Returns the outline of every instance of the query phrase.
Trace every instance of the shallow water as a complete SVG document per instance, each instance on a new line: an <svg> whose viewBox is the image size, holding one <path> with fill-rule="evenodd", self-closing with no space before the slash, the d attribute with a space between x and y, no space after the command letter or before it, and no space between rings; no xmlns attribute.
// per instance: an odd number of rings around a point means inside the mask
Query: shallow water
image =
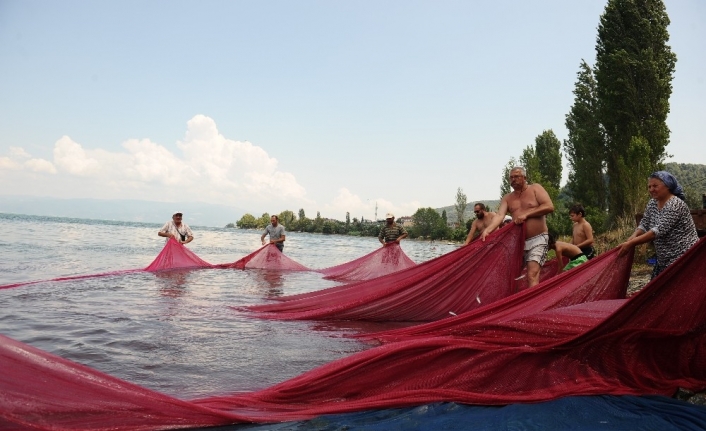
<svg viewBox="0 0 706 431"><path fill-rule="evenodd" d="M47 282L0 290L0 333L52 353L142 386L184 399L263 388L328 362L369 347L343 335L362 330L370 331L390 328L392 324L348 322L292 322L255 319L230 307L264 303L271 297L312 291L338 285L315 272L278 273L259 270L201 269L151 273L141 272L78 280ZM147 267L162 248L165 241L155 234L162 225L0 214L4 232L0 239L0 285L28 281ZM353 260L380 247L377 239L297 233L288 233L284 251L292 259L312 269L324 268ZM261 232L191 226L196 238L188 247L211 264L232 262L259 248ZM403 240L402 249L418 264L453 250L453 245Z"/></svg>

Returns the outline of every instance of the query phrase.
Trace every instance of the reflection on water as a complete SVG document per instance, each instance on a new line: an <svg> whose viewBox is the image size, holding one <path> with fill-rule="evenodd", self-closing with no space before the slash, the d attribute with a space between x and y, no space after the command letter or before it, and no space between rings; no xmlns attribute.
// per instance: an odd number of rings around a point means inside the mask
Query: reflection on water
<svg viewBox="0 0 706 431"><path fill-rule="evenodd" d="M140 272L99 278L45 283L0 291L0 333L131 382L182 398L191 398L266 387L328 362L370 347L345 335L361 331L377 331L405 324L345 322L314 322L261 320L231 307L267 303L270 298L319 290L340 284L322 278L318 272L283 273L258 270L202 269L150 273ZM6 234L0 237L0 284L57 277L146 267L160 251L165 242L155 234L161 226L153 225L11 216L0 215ZM289 233L285 250L287 256L310 268L325 268L353 260L378 248L378 239ZM194 228L196 239L188 247L206 261L213 263L233 262L259 248L261 232L208 228ZM402 250L418 264L456 248L437 243L433 250L427 242L402 241ZM46 241L61 231L62 242Z"/></svg>

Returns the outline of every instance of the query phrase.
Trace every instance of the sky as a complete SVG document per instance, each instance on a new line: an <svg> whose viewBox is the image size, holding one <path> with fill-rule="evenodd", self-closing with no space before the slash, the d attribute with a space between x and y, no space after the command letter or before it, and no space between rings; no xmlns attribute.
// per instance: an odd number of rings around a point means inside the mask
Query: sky
<svg viewBox="0 0 706 431"><path fill-rule="evenodd" d="M597 27L607 1L524 0L478 1L158 1L0 0L0 195L143 200L161 202L202 202L232 206L255 215L303 209L308 217L320 216L344 220L346 215L371 219L392 212L397 216L412 215L418 208L454 205L458 187L467 195L469 201L499 199L503 167L549 128L563 141L567 135L564 120L573 102L576 77L582 59L594 65ZM666 0L671 46L677 57L668 123L672 133L668 161L706 164L704 106L706 98L706 2L699 0Z"/></svg>

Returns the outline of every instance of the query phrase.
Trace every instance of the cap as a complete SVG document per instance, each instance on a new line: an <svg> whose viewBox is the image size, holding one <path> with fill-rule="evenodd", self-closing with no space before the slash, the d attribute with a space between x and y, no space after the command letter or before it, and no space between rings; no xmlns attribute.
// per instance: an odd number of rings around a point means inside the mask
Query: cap
<svg viewBox="0 0 706 431"><path fill-rule="evenodd" d="M182 212L180 211L178 211L174 213L173 216L178 216L176 215L183 216Z"/></svg>
<svg viewBox="0 0 706 431"><path fill-rule="evenodd" d="M391 213L387 213L386 215L386 219L390 219L390 218L394 219L395 218L393 214Z"/></svg>

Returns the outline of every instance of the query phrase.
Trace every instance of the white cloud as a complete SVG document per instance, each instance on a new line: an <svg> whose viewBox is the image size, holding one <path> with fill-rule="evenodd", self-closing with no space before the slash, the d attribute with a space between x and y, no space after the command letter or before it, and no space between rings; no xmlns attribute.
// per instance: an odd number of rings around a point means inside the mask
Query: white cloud
<svg viewBox="0 0 706 431"><path fill-rule="evenodd" d="M382 198L363 200L359 196L352 193L346 188L341 188L331 202L333 203L324 206L326 213L331 217L341 220L345 219L346 212L350 212L351 217L371 219L375 218L376 206L377 206L377 219L384 218L386 213L391 212L397 217L409 215L410 217L419 207L419 202L415 201L406 203L394 204L390 201Z"/></svg>
<svg viewBox="0 0 706 431"><path fill-rule="evenodd" d="M50 162L46 160L42 159L32 158L24 163L25 167L34 172L42 173L55 174L57 173L55 166Z"/></svg>
<svg viewBox="0 0 706 431"><path fill-rule="evenodd" d="M184 139L176 144L182 154L176 154L166 147L146 139L129 139L122 143L124 151L111 151L85 148L67 136L63 136L54 144L53 161L34 158L21 147L10 147L8 157L0 157L0 168L9 172L36 173L33 177L19 176L17 181L28 190L45 190L50 186L74 194L65 197L89 197L175 201L200 201L258 208L274 204L297 206L310 201L306 198L306 192L292 173L279 171L277 159L271 156L262 148L250 143L228 139L219 133L214 120L203 115L197 115L188 121ZM29 177L35 184L26 183ZM41 175L56 174L49 178ZM23 190L12 190L17 193Z"/></svg>

